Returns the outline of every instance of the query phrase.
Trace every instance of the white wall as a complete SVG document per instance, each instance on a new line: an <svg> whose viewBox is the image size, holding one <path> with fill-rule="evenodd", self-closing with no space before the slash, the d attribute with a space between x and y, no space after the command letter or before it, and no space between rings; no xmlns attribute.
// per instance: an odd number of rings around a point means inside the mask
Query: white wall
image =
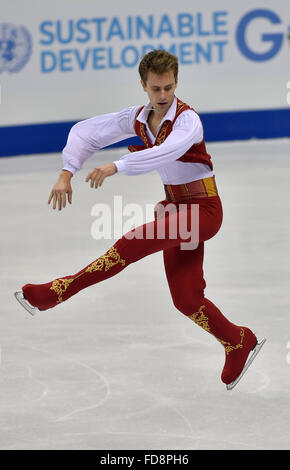
<svg viewBox="0 0 290 470"><path fill-rule="evenodd" d="M290 78L290 49L287 37L290 20L290 6L287 0L268 1L243 0L243 2L202 0L164 1L164 0L140 2L128 0L119 1L61 0L40 1L26 0L1 0L0 41L0 64L1 100L0 126L18 124L78 120L94 115L118 110L129 105L143 103L146 98L139 84L138 63L147 45L157 48L161 46L176 53L180 62L178 96L201 112L231 110L282 108L289 107L286 100L286 84ZM245 55L237 43L236 36L241 19L254 10L266 10L269 17L259 16L249 21L243 33L239 34L240 39L244 39L250 53L258 54L254 60ZM266 53L270 56L264 60L256 60ZM72 38L69 37L69 25L73 25ZM57 27L61 33L61 42L57 37ZM142 22L147 26L147 32L140 26ZM207 57L201 54L202 50L207 52ZM271 37L263 39L265 33Z"/></svg>

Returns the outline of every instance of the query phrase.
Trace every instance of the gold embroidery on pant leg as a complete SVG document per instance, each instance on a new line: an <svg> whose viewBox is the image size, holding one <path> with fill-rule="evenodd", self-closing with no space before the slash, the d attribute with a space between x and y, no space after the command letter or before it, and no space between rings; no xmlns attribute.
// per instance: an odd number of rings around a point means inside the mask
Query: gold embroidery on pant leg
<svg viewBox="0 0 290 470"><path fill-rule="evenodd" d="M105 265L105 271L107 271L113 266L119 263L121 263L124 267L125 263L125 259L121 259L120 255L115 247L113 246L102 256L95 261L90 265L88 267L85 272L91 272L99 270L103 270L103 269Z"/></svg>
<svg viewBox="0 0 290 470"><path fill-rule="evenodd" d="M245 329L241 329L240 334L240 343L234 346L232 345L228 342L221 340L217 338L220 343L224 346L226 354L228 355L230 352L234 350L243 348L244 330Z"/></svg>
<svg viewBox="0 0 290 470"><path fill-rule="evenodd" d="M50 289L51 290L55 291L58 296L57 304L63 301L62 297L63 293L67 290L69 286L73 281L87 272L102 271L105 266L105 271L107 271L113 266L119 263L123 266L126 264L125 260L121 259L120 255L115 247L113 246L103 255L87 267L85 271L74 277L70 279L62 279L62 278L54 280Z"/></svg>
<svg viewBox="0 0 290 470"><path fill-rule="evenodd" d="M203 310L206 306L202 305L197 312L196 312L189 316L187 317L194 321L197 325L202 327L205 330L212 334L209 327L208 318L204 313ZM244 330L245 329L241 328L240 333L240 341L241 342L236 345L231 345L231 343L217 338L216 339L224 346L226 354L228 355L231 351L243 348Z"/></svg>
<svg viewBox="0 0 290 470"><path fill-rule="evenodd" d="M205 307L205 305L202 305L197 312L193 313L189 318L195 322L198 326L200 326L207 331L210 332L210 328L208 323L208 319L204 313L203 310Z"/></svg>
<svg viewBox="0 0 290 470"><path fill-rule="evenodd" d="M58 296L58 300L57 303L59 303L63 301L62 296L63 293L67 290L68 286L72 283L75 278L71 278L73 279L57 279L52 282L52 286L49 289L55 291Z"/></svg>

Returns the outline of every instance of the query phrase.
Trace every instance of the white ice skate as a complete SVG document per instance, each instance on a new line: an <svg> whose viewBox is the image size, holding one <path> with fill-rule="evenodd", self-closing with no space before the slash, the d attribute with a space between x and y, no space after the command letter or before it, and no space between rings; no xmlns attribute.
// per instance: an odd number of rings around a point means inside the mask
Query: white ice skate
<svg viewBox="0 0 290 470"><path fill-rule="evenodd" d="M30 314L34 316L37 313L41 311L41 310L36 307L32 306L27 300L24 296L23 292L20 290L21 291L16 291L14 294L17 300Z"/></svg>
<svg viewBox="0 0 290 470"><path fill-rule="evenodd" d="M258 354L265 343L266 342L266 338L261 339L263 340L257 341L256 345L249 356L245 365L240 375L234 381L229 384L226 385L227 390L232 390L237 384L241 379L247 370Z"/></svg>

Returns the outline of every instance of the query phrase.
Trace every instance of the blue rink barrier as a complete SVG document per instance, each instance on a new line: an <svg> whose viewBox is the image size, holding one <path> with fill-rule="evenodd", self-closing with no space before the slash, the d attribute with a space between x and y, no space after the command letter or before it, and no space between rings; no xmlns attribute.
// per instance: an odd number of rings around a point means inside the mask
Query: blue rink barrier
<svg viewBox="0 0 290 470"><path fill-rule="evenodd" d="M277 138L290 137L290 108L226 112L199 113L203 123L205 140L207 142L213 142L239 140ZM14 156L19 155L49 153L54 153L61 152L66 143L68 134L71 128L77 121L71 121L67 122L61 122L8 126L0 127L0 157ZM139 137L135 137L130 139L124 140L107 148L123 147L132 144L141 144Z"/></svg>

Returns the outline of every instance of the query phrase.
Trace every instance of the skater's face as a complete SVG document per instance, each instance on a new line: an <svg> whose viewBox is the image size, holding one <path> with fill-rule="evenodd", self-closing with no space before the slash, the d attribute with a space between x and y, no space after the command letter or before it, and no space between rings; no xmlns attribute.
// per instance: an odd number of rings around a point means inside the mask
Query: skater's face
<svg viewBox="0 0 290 470"><path fill-rule="evenodd" d="M157 74L151 71L148 72L146 84L141 80L142 87L147 94L154 109L159 114L163 116L165 115L172 104L174 99L175 94L175 90L177 86L177 81L172 70L171 70L162 74Z"/></svg>

